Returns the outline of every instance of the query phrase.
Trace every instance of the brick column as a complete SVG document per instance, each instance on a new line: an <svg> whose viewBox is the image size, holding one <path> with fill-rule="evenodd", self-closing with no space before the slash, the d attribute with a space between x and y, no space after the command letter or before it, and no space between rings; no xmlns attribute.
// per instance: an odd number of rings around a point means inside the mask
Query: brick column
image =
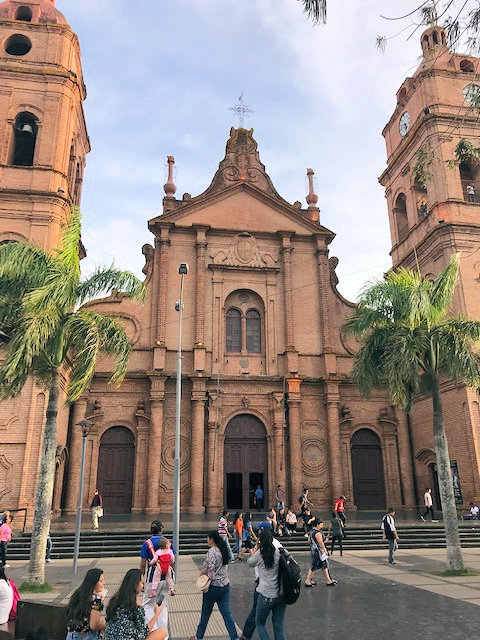
<svg viewBox="0 0 480 640"><path fill-rule="evenodd" d="M340 417L339 416L339 392L338 383L326 382L326 400L328 427L329 467L330 465L330 483L333 499L338 499L340 495L345 494L345 491L341 459Z"/></svg>
<svg viewBox="0 0 480 640"><path fill-rule="evenodd" d="M330 269L328 261L328 250L323 236L317 236L317 247L316 251L320 307L319 312L320 328L322 339L322 349L325 373L336 373L336 356L332 344L331 325L332 327L331 306L329 299L331 290L330 273Z"/></svg>
<svg viewBox="0 0 480 640"><path fill-rule="evenodd" d="M156 269L157 289L156 295L157 299L157 315L155 320L156 328L155 334L154 361L154 369L164 369L166 349L165 341L166 337L167 294L168 284L169 252L170 243L169 234L170 225L161 227L160 233L155 240L156 251L157 255L156 259L157 271Z"/></svg>
<svg viewBox="0 0 480 640"><path fill-rule="evenodd" d="M284 397L283 393L273 393L273 413L274 417L273 434L273 439L275 451L275 487L272 488L274 492L279 483L282 487L287 495L288 494L286 484L285 461L284 430L285 426L284 403ZM289 502L287 498L287 503Z"/></svg>
<svg viewBox="0 0 480 640"><path fill-rule="evenodd" d="M281 247L284 285L285 330L287 369L289 374L295 374L298 370L298 354L295 348L294 339L293 304L292 291L292 279L291 256L293 249L291 242L291 238L290 234L282 234L282 249Z"/></svg>
<svg viewBox="0 0 480 640"><path fill-rule="evenodd" d="M80 420L85 419L87 404L87 397L82 397L74 403L71 427L71 435L69 455L69 462L67 492L65 506L65 513L75 513L77 506L78 496L80 481L80 467L82 444L82 429L78 424Z"/></svg>
<svg viewBox="0 0 480 640"><path fill-rule="evenodd" d="M301 430L300 404L301 400L300 387L302 380L298 378L287 379L288 389L288 402L289 412L288 416L289 432L290 466L289 470L292 499L294 502L301 493L303 488L303 472L302 453Z"/></svg>
<svg viewBox="0 0 480 640"><path fill-rule="evenodd" d="M150 514L157 514L159 511L159 489L161 462L163 419L165 392L165 378L155 378L151 378L151 389L150 404L151 408L149 441L148 448L147 479L147 489L146 512Z"/></svg>
<svg viewBox="0 0 480 640"><path fill-rule="evenodd" d="M218 512L218 498L217 494L218 486L218 475L219 471L218 464L218 436L217 411L219 414L219 408L218 404L220 400L216 391L208 393L211 401L208 407L208 445L207 460L206 483L206 499L207 513ZM223 486L223 478L220 478L221 486ZM223 495L220 500L223 501Z"/></svg>
<svg viewBox="0 0 480 640"><path fill-rule="evenodd" d="M205 257L207 244L206 239L206 231L207 227L200 226L196 226L197 235L196 248L195 298L195 334L194 357L194 367L196 371L203 371L205 368L205 304Z"/></svg>
<svg viewBox="0 0 480 640"><path fill-rule="evenodd" d="M204 475L204 450L205 428L205 404L206 400L205 385L204 378L199 381L194 378L193 385L193 389L191 398L192 402L192 419L191 442L191 490L190 511L193 513L204 513L204 493L203 489Z"/></svg>

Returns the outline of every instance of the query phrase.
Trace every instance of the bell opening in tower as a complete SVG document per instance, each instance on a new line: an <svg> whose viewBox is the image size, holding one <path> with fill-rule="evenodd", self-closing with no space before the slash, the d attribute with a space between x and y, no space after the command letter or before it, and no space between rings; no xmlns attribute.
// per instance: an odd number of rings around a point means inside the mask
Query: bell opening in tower
<svg viewBox="0 0 480 640"><path fill-rule="evenodd" d="M35 117L32 113L24 112L18 115L15 121L14 128L14 147L12 164L18 166L33 166L36 140L38 129Z"/></svg>

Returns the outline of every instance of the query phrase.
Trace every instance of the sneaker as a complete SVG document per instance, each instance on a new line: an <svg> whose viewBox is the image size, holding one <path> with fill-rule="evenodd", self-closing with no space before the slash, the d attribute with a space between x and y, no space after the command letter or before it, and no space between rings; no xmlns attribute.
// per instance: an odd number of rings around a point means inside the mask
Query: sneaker
<svg viewBox="0 0 480 640"><path fill-rule="evenodd" d="M435 523L439 521L436 519L432 519L432 522L436 522Z"/></svg>
<svg viewBox="0 0 480 640"><path fill-rule="evenodd" d="M421 515L420 517L423 522L425 523L426 521L426 519Z"/></svg>
<svg viewBox="0 0 480 640"><path fill-rule="evenodd" d="M8 568L11 566L7 563L3 565L4 568Z"/></svg>
<svg viewBox="0 0 480 640"><path fill-rule="evenodd" d="M52 563L52 561L49 557L47 560L46 558L46 563Z"/></svg>
<svg viewBox="0 0 480 640"><path fill-rule="evenodd" d="M396 565L397 564L394 560L393 562L389 562L390 565Z"/></svg>

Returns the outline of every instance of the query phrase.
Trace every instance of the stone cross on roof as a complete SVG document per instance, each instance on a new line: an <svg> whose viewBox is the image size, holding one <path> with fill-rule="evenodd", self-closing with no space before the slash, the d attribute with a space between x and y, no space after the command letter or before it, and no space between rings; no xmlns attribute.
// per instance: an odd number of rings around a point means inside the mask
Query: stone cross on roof
<svg viewBox="0 0 480 640"><path fill-rule="evenodd" d="M243 91L239 98L237 103L235 103L233 107L230 107L230 109L233 113L239 117L239 128L244 128L244 117L249 117L250 114L255 112L249 108L249 106L244 103L243 96Z"/></svg>

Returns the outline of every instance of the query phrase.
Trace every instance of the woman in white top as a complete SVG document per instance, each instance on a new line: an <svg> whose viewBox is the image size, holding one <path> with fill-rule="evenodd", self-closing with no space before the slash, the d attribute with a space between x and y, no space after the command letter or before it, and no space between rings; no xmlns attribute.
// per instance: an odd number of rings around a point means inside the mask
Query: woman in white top
<svg viewBox="0 0 480 640"><path fill-rule="evenodd" d="M247 561L248 565L256 567L259 583L256 589L258 596L256 612L256 626L258 634L261 640L269 640L270 637L265 626L267 619L271 612L275 640L286 640L284 621L286 604L278 578L280 553L279 551L280 543L274 544L273 535L271 529L261 529L259 536L259 541L252 551L253 555Z"/></svg>
<svg viewBox="0 0 480 640"><path fill-rule="evenodd" d="M5 574L4 568L0 566L0 624L4 624L8 622L9 617L13 602L13 590Z"/></svg>

